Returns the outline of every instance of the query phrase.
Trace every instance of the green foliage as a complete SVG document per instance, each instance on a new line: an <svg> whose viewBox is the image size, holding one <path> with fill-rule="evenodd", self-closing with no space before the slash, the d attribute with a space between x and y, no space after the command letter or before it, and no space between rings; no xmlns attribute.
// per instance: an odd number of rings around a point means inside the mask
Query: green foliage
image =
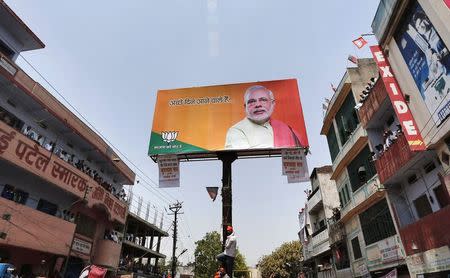
<svg viewBox="0 0 450 278"><path fill-rule="evenodd" d="M300 264L301 250L302 246L298 240L289 242L283 244L275 250L269 255L263 256L260 260L258 264L261 271L262 277L281 278L296 278L300 270Z"/></svg>
<svg viewBox="0 0 450 278"><path fill-rule="evenodd" d="M216 256L222 252L222 244L221 235L217 231L213 231L208 233L200 240L196 242L196 248L194 253L195 257L195 265L194 272L196 278L209 278L214 277L215 272L219 269L219 263L216 259ZM238 249L235 261L235 269L240 270L248 270L245 260L245 258Z"/></svg>

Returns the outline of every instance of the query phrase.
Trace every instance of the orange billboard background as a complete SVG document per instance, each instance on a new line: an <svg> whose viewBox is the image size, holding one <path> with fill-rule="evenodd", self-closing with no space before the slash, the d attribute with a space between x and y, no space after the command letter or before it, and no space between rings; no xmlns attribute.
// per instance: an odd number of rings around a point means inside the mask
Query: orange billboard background
<svg viewBox="0 0 450 278"><path fill-rule="evenodd" d="M166 90L159 90L156 103L149 151L149 155L153 155L169 153L183 153L209 151L219 151L224 149L226 135L229 128L246 117L244 105L244 93L250 86L261 85L272 91L275 99L275 107L271 118L282 121L297 131L304 140L308 144L302 108L296 79L245 83ZM176 131L176 141L166 145L161 143L161 136L163 132Z"/></svg>

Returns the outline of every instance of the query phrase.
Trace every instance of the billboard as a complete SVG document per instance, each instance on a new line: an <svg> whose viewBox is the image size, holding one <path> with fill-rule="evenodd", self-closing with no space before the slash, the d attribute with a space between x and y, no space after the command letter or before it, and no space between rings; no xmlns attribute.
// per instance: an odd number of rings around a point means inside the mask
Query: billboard
<svg viewBox="0 0 450 278"><path fill-rule="evenodd" d="M163 154L185 154L206 153L227 150L266 150L308 147L308 142L298 87L296 79L281 80L212 86L164 90L158 90L148 155L153 156Z"/></svg>
<svg viewBox="0 0 450 278"><path fill-rule="evenodd" d="M440 125L450 114L450 56L448 48L440 37L429 18L417 1L414 1L395 35L395 40L424 101L436 125Z"/></svg>

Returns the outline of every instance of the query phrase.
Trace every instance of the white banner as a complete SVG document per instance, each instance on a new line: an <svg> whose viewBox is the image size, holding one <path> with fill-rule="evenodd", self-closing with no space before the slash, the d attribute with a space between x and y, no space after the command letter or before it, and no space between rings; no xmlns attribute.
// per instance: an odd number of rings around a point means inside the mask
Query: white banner
<svg viewBox="0 0 450 278"><path fill-rule="evenodd" d="M309 173L304 149L286 149L282 151L282 174L287 176L288 182L289 183L309 182Z"/></svg>
<svg viewBox="0 0 450 278"><path fill-rule="evenodd" d="M175 187L179 187L180 185L179 179L180 175L179 167L179 163L177 155L158 155L159 178L159 188Z"/></svg>

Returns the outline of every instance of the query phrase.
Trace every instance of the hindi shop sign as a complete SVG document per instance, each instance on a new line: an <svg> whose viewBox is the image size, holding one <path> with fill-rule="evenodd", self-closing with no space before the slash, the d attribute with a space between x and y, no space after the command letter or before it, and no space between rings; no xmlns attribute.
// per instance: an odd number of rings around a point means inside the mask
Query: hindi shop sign
<svg viewBox="0 0 450 278"><path fill-rule="evenodd" d="M87 188L92 188L86 196L89 208L95 205L101 205L108 210L110 218L118 221L124 224L126 219L127 209L126 204L112 195L90 177L71 165L38 145L33 141L19 132L0 121L0 157L42 178L79 197L84 198Z"/></svg>
<svg viewBox="0 0 450 278"><path fill-rule="evenodd" d="M92 247L92 243L85 241L76 237L74 237L72 248L73 251L81 253L89 256L91 252Z"/></svg>
<svg viewBox="0 0 450 278"><path fill-rule="evenodd" d="M385 58L380 46L370 46L374 58L378 66L380 73L382 79L387 91L392 104L407 140L411 151L421 151L426 150L426 147L417 125L411 112L404 98L404 96L392 71L389 61Z"/></svg>

